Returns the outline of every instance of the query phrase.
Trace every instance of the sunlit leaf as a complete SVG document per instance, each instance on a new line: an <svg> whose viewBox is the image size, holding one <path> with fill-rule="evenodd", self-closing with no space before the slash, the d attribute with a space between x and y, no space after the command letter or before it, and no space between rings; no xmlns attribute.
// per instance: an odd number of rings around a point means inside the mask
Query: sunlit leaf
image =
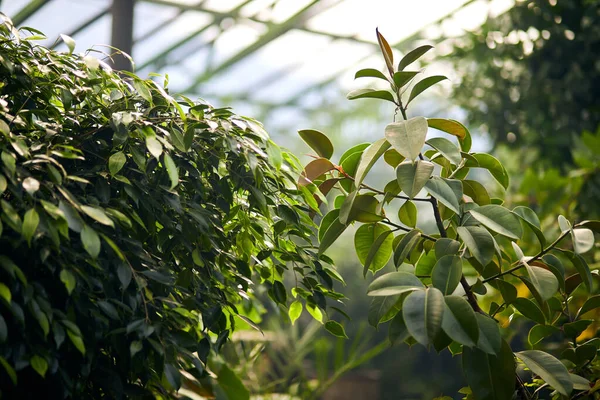
<svg viewBox="0 0 600 400"><path fill-rule="evenodd" d="M307 144L310 147L321 157L328 159L333 155L334 150L333 146L331 142L326 135L319 131L315 130L299 130L298 133L300 136Z"/></svg>

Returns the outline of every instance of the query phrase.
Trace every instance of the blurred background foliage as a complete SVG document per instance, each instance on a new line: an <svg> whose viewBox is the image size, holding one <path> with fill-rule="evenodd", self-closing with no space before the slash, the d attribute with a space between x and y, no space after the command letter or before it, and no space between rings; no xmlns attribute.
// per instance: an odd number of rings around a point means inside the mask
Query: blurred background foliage
<svg viewBox="0 0 600 400"><path fill-rule="evenodd" d="M444 29L446 22L432 18L423 29L394 44L395 50L402 51L423 43L433 43L444 59L428 66L434 71L445 68L453 82L413 105L412 115L419 115L421 110L466 122L475 137L474 149L490 149L503 162L513 179L508 194L510 205L528 205L542 217L542 226L548 227L558 213L572 220L599 218L600 210L596 204L600 194L600 58L600 0L537 0L517 1L501 13L488 12L481 25L450 35ZM388 345L386 333L365 325L369 302L366 292L369 281L363 279L355 253L338 244L330 252L347 284L336 288L348 297L343 308L352 321L339 314L350 340L337 339L317 327L305 312L293 327L288 324L286 310L274 306L263 311L261 326L265 336L241 335L228 344L228 360L259 399L270 393L280 393L282 399L322 397L328 399L344 398L343 387L359 381L372 390L366 393L354 392L354 399L428 399L454 393L465 384L456 359L446 352L439 356L419 346ZM305 85L299 91L274 102L280 104L264 104L269 94L252 98L252 90L261 91L259 86L236 84L249 89L236 93L226 87L258 73L255 63L246 70L226 71L193 93L218 95L215 101L234 105L238 111L263 120L277 142L300 154L308 150L296 136L295 131L311 126L326 132L338 148L345 148L383 134L383 127L393 119L393 110L375 101L355 103L345 101L345 91L329 83L347 72L323 78L321 83ZM372 21L366 11L349 19L349 34L336 33L338 41L353 37L353 30L368 28L371 38L378 17L391 19L377 1ZM142 71L182 73L175 54L175 62L164 59ZM526 348L528 326L521 326L512 333L514 348ZM304 79L293 64L272 73L271 78L287 73L292 81ZM187 44L179 49L193 61L210 58L209 53L193 53L193 45ZM591 269L600 269L600 251L596 250L587 256ZM174 87L187 88L191 79L188 75L187 80L177 77ZM224 14L214 43L226 31ZM596 335L596 323L582 334L589 338ZM148 43L155 40L153 30L147 27ZM285 92L287 80L272 90ZM269 76L256 80L269 88ZM312 106L300 109L298 98ZM486 299L490 303L495 300L494 293L488 293ZM385 32L393 31L398 24L389 24ZM0 3L0 10L11 5L6 0ZM354 59L351 70L359 69ZM353 232L345 233L349 243ZM496 185L490 180L490 191Z"/></svg>

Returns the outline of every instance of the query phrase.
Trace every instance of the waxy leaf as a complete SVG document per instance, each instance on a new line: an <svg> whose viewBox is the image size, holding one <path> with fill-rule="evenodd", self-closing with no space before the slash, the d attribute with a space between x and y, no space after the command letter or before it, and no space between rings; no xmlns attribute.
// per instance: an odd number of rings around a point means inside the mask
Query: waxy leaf
<svg viewBox="0 0 600 400"><path fill-rule="evenodd" d="M383 155L386 150L390 148L390 145L386 139L382 138L375 142L368 148L364 151L359 165L358 166L355 176L355 186L359 188L367 174L378 159Z"/></svg>
<svg viewBox="0 0 600 400"><path fill-rule="evenodd" d="M492 236L485 228L476 226L468 226L464 227L458 227L457 232L473 256L481 265L485 266L490 263L495 253L495 242Z"/></svg>
<svg viewBox="0 0 600 400"><path fill-rule="evenodd" d="M396 169L397 180L403 192L407 194L409 198L413 198L418 194L428 181L432 173L434 168L433 164L427 161L417 160L416 162L406 161L402 162Z"/></svg>
<svg viewBox="0 0 600 400"><path fill-rule="evenodd" d="M414 229L403 236L399 242L394 250L394 265L398 268L410 254L415 247L418 243L421 238L421 233L418 229Z"/></svg>
<svg viewBox="0 0 600 400"><path fill-rule="evenodd" d="M427 121L424 117L415 117L405 121L395 122L386 126L385 131L385 136L387 140L396 151L410 161L415 160L419 155L425 142L428 128Z"/></svg>
<svg viewBox="0 0 600 400"><path fill-rule="evenodd" d="M509 183L509 177L507 172L503 165L495 158L489 154L483 153L473 153L472 157L476 159L478 163L468 160L465 164L466 167L475 167L487 169L494 178L507 190ZM462 151L465 151L464 147Z"/></svg>
<svg viewBox="0 0 600 400"><path fill-rule="evenodd" d="M80 235L81 240L84 248L93 259L97 258L100 252L101 246L100 238L99 237L95 230L88 225L83 225Z"/></svg>
<svg viewBox="0 0 600 400"><path fill-rule="evenodd" d="M374 280L369 286L367 293L370 296L389 296L396 295L411 291L424 289L422 282L413 274L406 272L392 272L381 276Z"/></svg>
<svg viewBox="0 0 600 400"><path fill-rule="evenodd" d="M530 329L528 336L528 341L531 346L533 346L538 343L545 338L560 331L559 328L549 325L536 325Z"/></svg>
<svg viewBox="0 0 600 400"><path fill-rule="evenodd" d="M577 254L582 254L587 252L593 248L595 240L592 230L585 228L576 228L571 231L572 240L573 244L574 252Z"/></svg>
<svg viewBox="0 0 600 400"><path fill-rule="evenodd" d="M398 71L402 71L409 65L418 59L422 56L434 47L430 45L423 45L407 53L401 60L398 65Z"/></svg>
<svg viewBox="0 0 600 400"><path fill-rule="evenodd" d="M126 162L126 158L125 154L121 151L119 151L110 156L108 161L108 165L110 174L114 176L118 174L118 172L122 169Z"/></svg>
<svg viewBox="0 0 600 400"><path fill-rule="evenodd" d="M398 214L400 222L412 228L415 228L417 223L417 214L418 216L417 208L413 202L407 200L400 208Z"/></svg>
<svg viewBox="0 0 600 400"><path fill-rule="evenodd" d="M498 355L491 355L477 348L471 349L467 347L463 348L462 362L462 366L466 381L472 391L474 398L478 400L512 400L515 389L516 373L515 375L516 366L512 350L506 342L502 340Z"/></svg>
<svg viewBox="0 0 600 400"><path fill-rule="evenodd" d="M545 317L542 311L537 304L530 300L525 298L517 298L512 304L522 315L526 317L539 324L545 325Z"/></svg>
<svg viewBox="0 0 600 400"><path fill-rule="evenodd" d="M344 338L346 339L348 338L342 325L335 321L331 320L327 321L324 325L326 330L336 337Z"/></svg>
<svg viewBox="0 0 600 400"><path fill-rule="evenodd" d="M436 176L432 176L426 183L424 187L428 192L440 202L457 214L460 214L460 206L459 204L463 194L460 192L461 196L457 196L457 194L450 185L452 181ZM453 181L458 183L459 186L461 181ZM462 185L460 188L462 192Z"/></svg>
<svg viewBox="0 0 600 400"><path fill-rule="evenodd" d="M385 90L363 89L358 89L348 93L347 98L349 100L359 99L366 98L372 98L386 100L396 104L396 102L391 92Z"/></svg>
<svg viewBox="0 0 600 400"><path fill-rule="evenodd" d="M427 119L428 126L432 128L437 129L455 136L462 139L465 138L468 132L464 126L458 122L453 120L445 119ZM469 151L469 149L464 149L463 147L463 151Z"/></svg>
<svg viewBox="0 0 600 400"><path fill-rule="evenodd" d="M384 57L385 62L391 77L394 72L393 57L393 53L391 48L387 41L381 33L380 33L376 27L376 34L380 48Z"/></svg>
<svg viewBox="0 0 600 400"><path fill-rule="evenodd" d="M502 206L491 204L468 211L477 221L478 221L491 230L505 236L515 240L521 238L523 231L518 217L509 210Z"/></svg>
<svg viewBox="0 0 600 400"><path fill-rule="evenodd" d="M545 352L537 350L525 350L514 354L534 373L540 376L543 380L560 393L566 396L570 395L573 389L573 384L570 378L569 373L565 366L557 359L551 355Z"/></svg>
<svg viewBox="0 0 600 400"><path fill-rule="evenodd" d="M463 297L457 296L445 296L446 307L443 318L442 327L445 333L453 340L466 346L472 347L476 345L479 338L479 329L474 311L467 301Z"/></svg>
<svg viewBox="0 0 600 400"><path fill-rule="evenodd" d="M439 259L433 268L431 277L433 286L441 291L444 295L448 295L452 294L458 285L462 276L462 259L456 255L446 255Z"/></svg>
<svg viewBox="0 0 600 400"><path fill-rule="evenodd" d="M307 144L310 147L321 157L328 159L330 159L333 154L334 150L333 146L331 142L326 135L319 131L315 130L299 130L298 132L300 136Z"/></svg>
<svg viewBox="0 0 600 400"><path fill-rule="evenodd" d="M425 78L416 84L414 86L411 92L408 100L406 104L407 106L415 98L424 91L435 84L441 81L448 79L446 76L433 76Z"/></svg>
<svg viewBox="0 0 600 400"><path fill-rule="evenodd" d="M405 300L402 309L403 316L408 330L413 338L418 342L425 346L432 343L440 331L445 307L444 296L438 289L434 288L427 288L429 289L412 292Z"/></svg>
<svg viewBox="0 0 600 400"><path fill-rule="evenodd" d="M363 276L370 269L374 273L383 268L389 260L393 251L392 245L393 241L393 237L391 229L387 226L382 224L364 224L356 232L354 238L355 247L359 260L364 267Z"/></svg>
<svg viewBox="0 0 600 400"><path fill-rule="evenodd" d="M439 137L426 140L426 144L432 147L438 151L446 158L455 165L459 165L462 160L461 154L459 149L452 142L447 139Z"/></svg>
<svg viewBox="0 0 600 400"><path fill-rule="evenodd" d="M355 79L365 77L370 77L377 78L388 81L388 78L380 71L376 69L368 68L366 69L362 69L356 72L355 75Z"/></svg>
<svg viewBox="0 0 600 400"><path fill-rule="evenodd" d="M546 241L545 237L542 231L539 219L537 215L534 211L527 207L523 206L518 206L513 209L513 213L519 216L532 230L538 239L542 248L545 247Z"/></svg>
<svg viewBox="0 0 600 400"><path fill-rule="evenodd" d="M418 71L400 71L394 73L393 78L394 84L397 89L401 89L404 86L420 72Z"/></svg>
<svg viewBox="0 0 600 400"><path fill-rule="evenodd" d="M457 255L460 247L460 243L456 240L448 238L440 238L435 242L434 246L435 258L439 259L446 255Z"/></svg>

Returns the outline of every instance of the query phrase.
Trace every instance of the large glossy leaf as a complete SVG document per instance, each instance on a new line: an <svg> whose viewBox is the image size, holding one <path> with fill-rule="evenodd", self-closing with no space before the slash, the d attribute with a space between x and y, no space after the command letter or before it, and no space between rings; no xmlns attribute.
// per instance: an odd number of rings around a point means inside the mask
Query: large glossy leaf
<svg viewBox="0 0 600 400"><path fill-rule="evenodd" d="M551 355L545 352L537 350L525 350L514 354L534 373L538 375L552 387L565 396L569 396L573 389L573 384L570 378L567 368L557 359Z"/></svg>
<svg viewBox="0 0 600 400"><path fill-rule="evenodd" d="M437 176L433 176L425 183L425 189L440 202L457 214L460 214L460 207L459 203L462 196L457 197L456 193L446 179ZM459 183L460 186L460 181L454 181ZM460 188L462 193L462 185Z"/></svg>
<svg viewBox="0 0 600 400"><path fill-rule="evenodd" d="M489 194L485 188L482 184L476 181L472 180L462 180L463 190L465 195L469 196L474 202L481 206L490 204L491 200Z"/></svg>
<svg viewBox="0 0 600 400"><path fill-rule="evenodd" d="M542 231L539 219L537 215L534 211L527 207L523 206L518 206L513 209L513 213L519 216L532 230L538 239L542 248L545 247L546 241L545 237Z"/></svg>
<svg viewBox="0 0 600 400"><path fill-rule="evenodd" d="M463 227L458 227L457 232L473 256L481 265L485 266L490 263L495 253L494 239L491 235L485 228L476 226L467 226Z"/></svg>
<svg viewBox="0 0 600 400"><path fill-rule="evenodd" d="M426 290L413 292L405 299L402 310L405 323L412 337L420 343L426 346L432 343L439 332L441 328L445 305L443 294L437 288L429 288Z"/></svg>
<svg viewBox="0 0 600 400"><path fill-rule="evenodd" d="M369 194L359 195L357 191L350 194L345 200L340 209L340 214L339 219L341 223L348 224L354 221L357 221L365 223L372 223L381 221L384 217L377 212L379 212L378 208L379 202L374 196Z"/></svg>
<svg viewBox="0 0 600 400"><path fill-rule="evenodd" d="M388 226L381 224L364 224L356 232L354 238L354 244L359 260L364 267L364 276L369 269L374 273L381 269L386 265L392 254L393 250L392 246L393 240L392 230Z"/></svg>
<svg viewBox="0 0 600 400"><path fill-rule="evenodd" d="M408 100L406 104L407 106L415 98L424 91L435 84L441 81L448 79L448 77L436 75L438 76L433 76L425 78L414 85L413 89L412 89Z"/></svg>
<svg viewBox="0 0 600 400"><path fill-rule="evenodd" d="M476 317L479 328L479 336L477 344L477 348L478 348L489 354L498 354L501 350L502 340L498 325L492 318L483 315L479 313L476 313Z"/></svg>
<svg viewBox="0 0 600 400"><path fill-rule="evenodd" d="M375 163L383 154L386 150L390 148L390 145L386 139L382 138L373 143L371 146L364 151L359 165L358 166L355 176L355 186L359 188L367 174Z"/></svg>
<svg viewBox="0 0 600 400"><path fill-rule="evenodd" d="M591 274L590 269L587 263L583 257L578 254L568 251L564 251L564 253L569 259L572 263L581 277L582 281L590 294L592 291L592 287L593 283Z"/></svg>
<svg viewBox="0 0 600 400"><path fill-rule="evenodd" d="M488 154L484 153L475 153L471 155L477 160L477 163L469 160L464 164L468 167L476 167L483 168L487 169L494 178L507 190L509 183L509 178L508 174L506 170L500 162L494 157Z"/></svg>
<svg viewBox="0 0 600 400"><path fill-rule="evenodd" d="M416 162L406 161L400 163L396 169L397 180L403 192L407 194L409 198L413 198L418 194L428 181L432 173L434 168L433 164L427 161L417 160Z"/></svg>
<svg viewBox="0 0 600 400"><path fill-rule="evenodd" d="M403 87L415 77L419 72L420 71L400 71L394 73L393 78L394 83L397 89L401 89Z"/></svg>
<svg viewBox="0 0 600 400"><path fill-rule="evenodd" d="M395 100L391 92L384 90L366 89L360 89L354 90L347 94L347 99L350 100L368 98L380 99L389 101L395 104Z"/></svg>
<svg viewBox="0 0 600 400"><path fill-rule="evenodd" d="M479 329L474 311L467 301L463 297L457 296L445 296L446 308L443 315L442 328L447 335L455 341L471 348L477 344L479 336Z"/></svg>
<svg viewBox="0 0 600 400"><path fill-rule="evenodd" d="M512 400L515 389L516 376L515 371L516 367L513 353L508 344L502 339L500 350L497 355L491 355L476 348L471 349L467 347L463 348L462 362L462 366L466 379L467 383L471 389L475 399L480 400Z"/></svg>
<svg viewBox="0 0 600 400"><path fill-rule="evenodd" d="M458 285L462 276L462 259L456 255L445 255L438 260L433 269L431 277L433 286L440 290L443 294L448 295L452 294Z"/></svg>
<svg viewBox="0 0 600 400"><path fill-rule="evenodd" d="M489 204L469 211L470 214L478 221L491 230L512 239L520 239L523 233L521 225L518 217L509 210L502 206L493 204Z"/></svg>
<svg viewBox="0 0 600 400"><path fill-rule="evenodd" d="M424 289L422 282L413 274L406 272L392 272L381 276L374 280L369 286L367 292L368 296L390 296L416 290Z"/></svg>
<svg viewBox="0 0 600 400"><path fill-rule="evenodd" d="M415 160L419 155L425 142L428 128L427 121L424 117L416 117L403 121L392 123L386 126L385 131L385 136L387 140L396 151L408 160Z"/></svg>
<svg viewBox="0 0 600 400"><path fill-rule="evenodd" d="M544 324L546 323L544 314L537 304L529 299L523 298L517 298L512 304L522 315L526 317L539 324Z"/></svg>
<svg viewBox="0 0 600 400"><path fill-rule="evenodd" d="M550 271L546 269L539 267L531 265L525 262L525 266L531 282L536 289L540 296L543 301L545 301L552 297L558 290L559 284L557 279L555 275Z"/></svg>
<svg viewBox="0 0 600 400"><path fill-rule="evenodd" d="M331 142L326 135L319 131L315 130L299 130L298 133L300 136L307 144L310 147L321 157L328 159L330 159L333 154L334 150L333 146Z"/></svg>
<svg viewBox="0 0 600 400"><path fill-rule="evenodd" d="M368 68L366 69L362 69L356 72L355 75L355 79L359 78L368 77L378 78L384 80L388 81L388 78L380 71L376 69Z"/></svg>
<svg viewBox="0 0 600 400"><path fill-rule="evenodd" d="M307 164L302 174L299 178L298 182L299 186L305 186L310 184L317 178L330 171L334 170L335 166L328 160L324 158L320 158L315 160L314 160Z"/></svg>
<svg viewBox="0 0 600 400"><path fill-rule="evenodd" d="M398 268L411 253L421 238L421 233L418 229L414 229L403 236L396 246L394 250L394 265Z"/></svg>
<svg viewBox="0 0 600 400"><path fill-rule="evenodd" d="M393 318L400 309L400 304L405 294L398 294L400 295L384 296L380 296L374 297L369 307L368 316L368 321L370 325L377 327L381 323Z"/></svg>
<svg viewBox="0 0 600 400"><path fill-rule="evenodd" d="M545 338L560 331L559 328L549 325L534 325L530 330L528 334L528 341L531 346L533 346L538 343Z"/></svg>
<svg viewBox="0 0 600 400"><path fill-rule="evenodd" d="M419 47L407 53L400 61L398 65L398 71L402 71L409 65L418 59L427 52L434 47L430 45L424 45Z"/></svg>
<svg viewBox="0 0 600 400"><path fill-rule="evenodd" d="M340 223L338 215L339 215L339 210L333 210L326 215L332 214L328 221L328 225L325 226L321 225L324 229L319 229L319 236L321 236L321 232L323 232L321 240L320 238L319 250L319 254L321 254L327 250L343 232L348 225ZM323 221L325 223L325 217Z"/></svg>
<svg viewBox="0 0 600 400"><path fill-rule="evenodd" d="M452 135L456 136L461 139L464 139L468 133L466 129L463 125L456 121L447 119L431 119L427 119L429 127L443 131ZM463 151L469 151L469 149L463 149Z"/></svg>
<svg viewBox="0 0 600 400"><path fill-rule="evenodd" d="M580 309L577 314L577 318L586 313L597 308L600 308L600 295L596 295L588 298Z"/></svg>
<svg viewBox="0 0 600 400"><path fill-rule="evenodd" d="M426 141L426 145L427 144L432 147L438 151L446 158L451 162L456 165L460 164L462 159L459 148L449 140L441 137L436 137Z"/></svg>

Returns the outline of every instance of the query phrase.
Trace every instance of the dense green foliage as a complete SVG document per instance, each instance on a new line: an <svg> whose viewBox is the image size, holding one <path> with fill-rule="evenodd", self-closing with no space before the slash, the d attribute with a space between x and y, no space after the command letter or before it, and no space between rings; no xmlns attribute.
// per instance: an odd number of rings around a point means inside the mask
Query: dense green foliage
<svg viewBox="0 0 600 400"><path fill-rule="evenodd" d="M253 324L256 284L263 284L273 302L287 306L289 293L282 283L284 270L293 268L296 279L294 311L299 314L304 306L321 321L327 297L340 298L332 289L332 277L340 278L334 270L318 260L311 244L312 225L307 208L299 203L302 195L314 202L312 194L296 189L296 160L273 143L257 121L184 98L176 100L158 83L129 74L123 78L93 56L58 53L34 44L43 35L32 29L15 30L8 18L0 15L0 267L0 389L6 398L32 398L36 392L46 398L100 398L173 397L180 386L196 380L190 387L200 393L217 393L223 398L248 399L248 391L217 354L236 326ZM343 336L342 327L329 320L327 328ZM72 50L72 38L62 37Z"/></svg>
<svg viewBox="0 0 600 400"><path fill-rule="evenodd" d="M600 221L584 221L573 224L560 214L550 228L544 230L537 214L527 206L509 207L502 198L510 183L507 171L495 157L485 153L471 152L471 137L468 129L457 121L407 116L407 105L425 89L445 78L438 76L424 78L408 89L417 72L405 69L432 47L423 46L409 53L395 66L391 49L379 32L378 38L387 70L367 69L357 72L356 78L370 77L387 81L392 91L367 89L349 93L348 98L375 98L392 102L402 119L387 126L383 136L372 143L364 143L347 150L336 164L331 161L332 147L326 135L317 131L300 131L301 136L318 155L306 165L302 185L325 194L339 190L331 209L321 220L319 229L320 255L324 253L351 224L360 223L354 238L356 253L366 273L378 274L392 260L396 271L379 274L369 287L368 293L373 299L368 318L373 327L388 323L390 341L432 346L439 352L447 348L454 355L462 354L463 373L469 386L460 391L469 399L527 399L550 395L555 398L592 396L600 388L597 352L600 346L593 317L600 304L594 293L598 287L598 273L590 269L586 257L595 246L594 232L600 232ZM382 157L392 178L382 190L367 184L369 172ZM424 208L429 219L434 219L438 232L426 234L421 228ZM497 190L476 180L481 169L488 171L498 185ZM514 337L524 320L531 328L525 345ZM400 207L397 218L389 212L396 204ZM433 136L433 128L450 136ZM544 346L548 340L555 344L551 349ZM524 365L532 374L522 373Z"/></svg>
<svg viewBox="0 0 600 400"><path fill-rule="evenodd" d="M553 165L573 162L574 155L570 150L583 131L595 132L600 122L600 73L597 60L597 49L600 45L600 3L596 0L562 0L558 1L518 2L508 12L490 19L478 30L455 41L455 46L450 56L461 73L461 83L455 87L454 100L467 111L470 125L484 128L495 141L508 144L516 150L525 148L538 151L542 162Z"/></svg>

